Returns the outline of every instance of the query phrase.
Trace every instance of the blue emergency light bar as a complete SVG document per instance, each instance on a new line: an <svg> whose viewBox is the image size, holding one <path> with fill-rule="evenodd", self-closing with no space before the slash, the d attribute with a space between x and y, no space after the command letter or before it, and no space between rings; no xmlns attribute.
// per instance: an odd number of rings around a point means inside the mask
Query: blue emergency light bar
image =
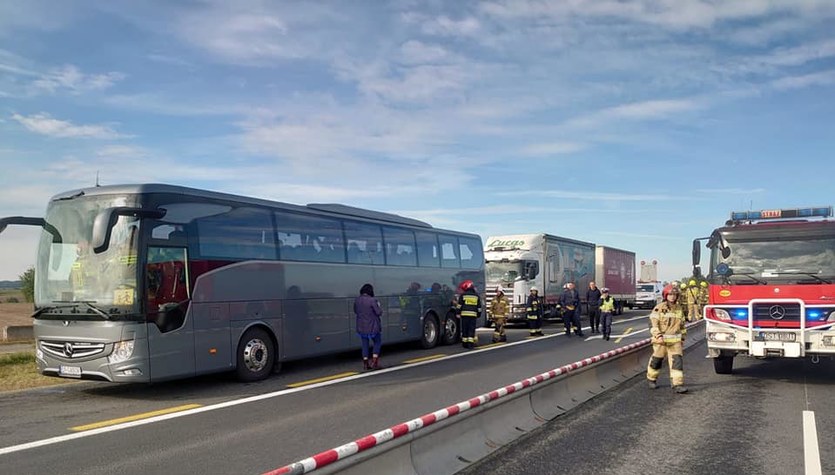
<svg viewBox="0 0 835 475"><path fill-rule="evenodd" d="M782 209L775 209L755 211L740 211L731 213L731 220L737 221L752 220L779 219L801 218L820 217L825 218L833 216L833 206L828 207L804 208Z"/></svg>

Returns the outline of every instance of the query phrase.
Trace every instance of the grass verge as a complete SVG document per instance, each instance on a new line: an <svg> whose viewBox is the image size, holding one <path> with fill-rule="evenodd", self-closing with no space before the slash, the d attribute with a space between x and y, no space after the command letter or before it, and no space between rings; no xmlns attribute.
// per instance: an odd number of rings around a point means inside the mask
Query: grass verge
<svg viewBox="0 0 835 475"><path fill-rule="evenodd" d="M60 384L66 384L68 380L60 378L46 377L39 374L36 367L34 354L27 352L0 354L0 392L55 385Z"/></svg>

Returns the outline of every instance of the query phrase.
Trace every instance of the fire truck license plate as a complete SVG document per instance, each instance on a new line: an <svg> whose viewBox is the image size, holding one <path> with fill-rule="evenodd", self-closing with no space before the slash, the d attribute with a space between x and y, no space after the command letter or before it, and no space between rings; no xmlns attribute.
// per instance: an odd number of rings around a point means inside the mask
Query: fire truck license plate
<svg viewBox="0 0 835 475"><path fill-rule="evenodd" d="M796 341L796 336L794 333L772 332L761 332L760 335L761 340L766 341L775 341L792 342Z"/></svg>

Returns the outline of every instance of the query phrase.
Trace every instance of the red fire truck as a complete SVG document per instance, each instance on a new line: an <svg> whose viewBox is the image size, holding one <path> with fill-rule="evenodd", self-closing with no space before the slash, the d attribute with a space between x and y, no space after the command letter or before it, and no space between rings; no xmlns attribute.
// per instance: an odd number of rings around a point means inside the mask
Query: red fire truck
<svg viewBox="0 0 835 475"><path fill-rule="evenodd" d="M792 358L809 357L814 364L823 356L835 356L835 221L832 207L786 209L734 212L724 226L714 230L709 237L695 239L692 245L694 275L700 275L701 242L710 250L709 284L709 302L704 309L708 355L714 359L715 371L720 374L732 373L734 356L741 354L761 358L781 357Z"/></svg>

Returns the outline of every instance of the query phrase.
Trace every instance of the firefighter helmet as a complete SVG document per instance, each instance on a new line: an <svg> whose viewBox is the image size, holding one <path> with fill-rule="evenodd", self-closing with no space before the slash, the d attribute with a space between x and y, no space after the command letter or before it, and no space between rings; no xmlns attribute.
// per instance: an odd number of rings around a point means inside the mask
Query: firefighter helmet
<svg viewBox="0 0 835 475"><path fill-rule="evenodd" d="M501 286L497 286L495 290L497 296L499 294L504 294L504 292Z"/></svg>
<svg viewBox="0 0 835 475"><path fill-rule="evenodd" d="M700 284L701 287L706 288L708 287L708 285L707 281L701 281Z"/></svg>
<svg viewBox="0 0 835 475"><path fill-rule="evenodd" d="M694 279L690 279L688 283L690 287L695 287L697 285L697 281Z"/></svg>
<svg viewBox="0 0 835 475"><path fill-rule="evenodd" d="M676 287L672 285L668 285L663 289L662 294L663 298L666 300L668 295L671 293L676 295L677 296L677 298L680 293L679 289Z"/></svg>
<svg viewBox="0 0 835 475"><path fill-rule="evenodd" d="M531 292L537 292L537 294L539 290L538 287L534 286L533 285L530 289Z"/></svg>
<svg viewBox="0 0 835 475"><path fill-rule="evenodd" d="M466 291L473 288L474 284L472 280L466 280L461 283L459 287L461 291Z"/></svg>

